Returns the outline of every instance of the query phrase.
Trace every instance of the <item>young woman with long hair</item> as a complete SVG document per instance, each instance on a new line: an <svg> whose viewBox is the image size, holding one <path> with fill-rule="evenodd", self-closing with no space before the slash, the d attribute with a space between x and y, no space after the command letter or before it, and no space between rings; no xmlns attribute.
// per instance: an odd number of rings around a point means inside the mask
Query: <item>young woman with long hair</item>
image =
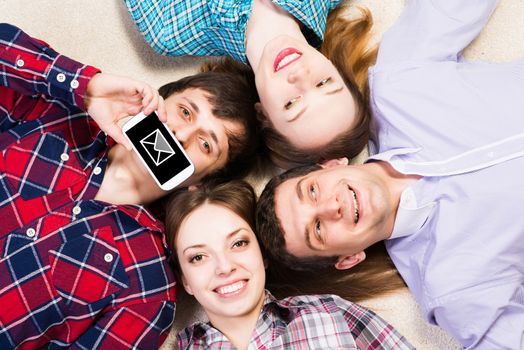
<svg viewBox="0 0 524 350"><path fill-rule="evenodd" d="M249 63L254 72L260 100L258 108L264 138L272 159L277 165L286 168L296 165L316 162L320 160L342 157L352 158L361 152L368 140L369 112L365 95L367 90L367 68L374 62L375 50L367 46L372 22L370 12L363 9L359 18L349 19L343 14L348 6L339 5L340 0L323 1L317 0L280 0L228 1L224 0L204 1L192 1L189 8L185 2L142 0L126 0L126 4L141 33L156 51L165 55L199 55L230 56L243 63Z"/></svg>

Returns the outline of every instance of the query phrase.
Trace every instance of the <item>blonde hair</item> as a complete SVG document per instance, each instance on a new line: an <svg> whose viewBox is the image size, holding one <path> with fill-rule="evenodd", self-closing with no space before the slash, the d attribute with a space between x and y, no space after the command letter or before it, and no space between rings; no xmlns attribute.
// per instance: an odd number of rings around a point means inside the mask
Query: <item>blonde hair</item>
<svg viewBox="0 0 524 350"><path fill-rule="evenodd" d="M361 92L364 96L368 96L368 68L373 65L376 59L378 47L370 44L373 22L371 12L366 8L358 7L354 10L359 11L359 15L352 19L347 18L343 15L343 11L347 13L349 5L345 4L338 7L329 14L324 39L319 51L324 54L335 66L343 76L350 77L356 84Z"/></svg>

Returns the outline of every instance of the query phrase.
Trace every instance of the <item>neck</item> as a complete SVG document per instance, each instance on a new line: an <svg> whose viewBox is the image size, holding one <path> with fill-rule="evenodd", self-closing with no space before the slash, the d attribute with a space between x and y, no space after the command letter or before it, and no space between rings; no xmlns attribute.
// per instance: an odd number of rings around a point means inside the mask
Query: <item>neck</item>
<svg viewBox="0 0 524 350"><path fill-rule="evenodd" d="M253 0L252 12L246 30L246 54L250 64L255 72L257 71L264 48L269 42L279 36L286 35L307 42L300 29L299 25L294 17L275 4L270 0Z"/></svg>
<svg viewBox="0 0 524 350"><path fill-rule="evenodd" d="M131 151L126 150L123 146L117 144L110 149L108 155L108 163L101 186L95 198L102 201L113 204L147 204L159 198L165 193L158 187L145 168L139 164L139 160L135 154Z"/></svg>
<svg viewBox="0 0 524 350"><path fill-rule="evenodd" d="M393 214L389 221L387 230L385 232L385 236L381 239L386 239L390 237L394 227L396 215L400 204L400 199L402 194L405 189L412 185L423 176L417 175L407 175L399 172L392 167L388 162L382 161L373 162L364 164L366 166L372 171L376 173L383 181L383 185L387 188L390 195L389 197L391 201L392 214Z"/></svg>
<svg viewBox="0 0 524 350"><path fill-rule="evenodd" d="M237 349L247 349L254 329L255 329L265 298L265 293L263 293L260 301L250 313L241 316L231 317L220 317L208 314L211 324L217 329L224 334Z"/></svg>

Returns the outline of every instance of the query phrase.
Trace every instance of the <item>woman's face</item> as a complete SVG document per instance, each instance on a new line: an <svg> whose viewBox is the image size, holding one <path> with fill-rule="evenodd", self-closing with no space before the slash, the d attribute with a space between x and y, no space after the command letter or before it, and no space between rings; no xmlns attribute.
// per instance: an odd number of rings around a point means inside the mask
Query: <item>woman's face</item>
<svg viewBox="0 0 524 350"><path fill-rule="evenodd" d="M301 149L308 149L322 147L328 144L337 136L353 127L356 123L355 118L355 103L352 95L334 65L324 56L308 44L287 36L280 36L267 44L264 49L260 63L255 73L256 83L264 113L271 121L274 127L295 146Z"/></svg>
<svg viewBox="0 0 524 350"><path fill-rule="evenodd" d="M206 203L196 209L183 220L176 238L176 251L181 268L183 284L187 292L195 297L204 309L212 323L221 318L241 317L260 312L264 300L265 268L261 252L254 233L248 224L239 216L223 206Z"/></svg>

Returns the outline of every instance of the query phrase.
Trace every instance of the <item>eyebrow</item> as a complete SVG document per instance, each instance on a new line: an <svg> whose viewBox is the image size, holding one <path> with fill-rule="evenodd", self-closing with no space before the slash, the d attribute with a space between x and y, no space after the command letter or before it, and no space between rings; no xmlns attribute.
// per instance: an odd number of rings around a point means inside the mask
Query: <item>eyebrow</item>
<svg viewBox="0 0 524 350"><path fill-rule="evenodd" d="M304 196L302 192L302 184L305 179L305 177L303 177L297 182L296 187L295 186L297 196L301 202L304 200Z"/></svg>
<svg viewBox="0 0 524 350"><path fill-rule="evenodd" d="M339 88L332 91L326 93L326 95L333 95L338 93L342 91L343 89L343 87L339 87Z"/></svg>
<svg viewBox="0 0 524 350"><path fill-rule="evenodd" d="M308 107L306 106L294 116L290 119L287 120L288 123L292 122L298 119L304 114Z"/></svg>
<svg viewBox="0 0 524 350"><path fill-rule="evenodd" d="M233 231L226 236L226 239L229 239L237 234L241 231L243 230L247 231L247 229L243 227L241 227ZM183 253L187 252L185 251L192 248L201 248L206 246L206 244L197 244L185 248L182 253Z"/></svg>
<svg viewBox="0 0 524 350"><path fill-rule="evenodd" d="M310 238L310 236L308 228L306 226L304 233L306 244L310 249L315 251L319 251L321 250L317 248L312 245Z"/></svg>
<svg viewBox="0 0 524 350"><path fill-rule="evenodd" d="M210 136L213 140L216 146L215 146L217 150L218 156L217 158L219 158L222 152L221 147L220 149L218 138L216 134L213 130L206 130L206 131ZM186 97L183 98L189 103L192 108L196 113L197 115L200 111L200 110L197 104L196 104L190 99Z"/></svg>

